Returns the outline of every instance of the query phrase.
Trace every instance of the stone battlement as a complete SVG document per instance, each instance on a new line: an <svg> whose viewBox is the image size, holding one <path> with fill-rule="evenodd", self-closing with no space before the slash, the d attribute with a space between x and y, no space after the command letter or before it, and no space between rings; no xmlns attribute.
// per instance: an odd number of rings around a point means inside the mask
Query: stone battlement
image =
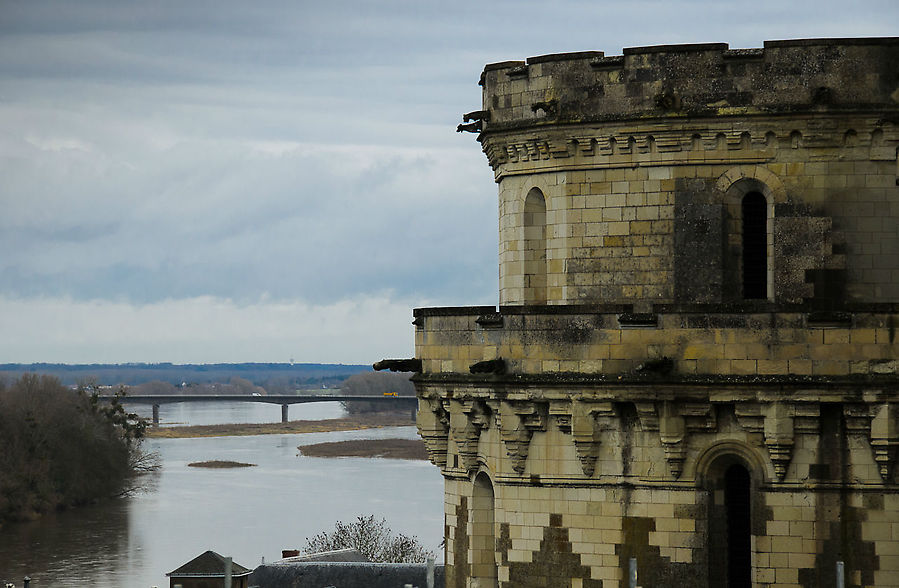
<svg viewBox="0 0 899 588"><path fill-rule="evenodd" d="M723 43L624 48L623 55L608 57L598 51L556 54L487 65L482 73L483 111L489 113L489 120L483 120L481 131L489 133L535 125L600 122L653 118L711 117L753 114L785 114L885 110L899 113L899 37L858 39L807 39L764 42L764 49L730 49Z"/></svg>

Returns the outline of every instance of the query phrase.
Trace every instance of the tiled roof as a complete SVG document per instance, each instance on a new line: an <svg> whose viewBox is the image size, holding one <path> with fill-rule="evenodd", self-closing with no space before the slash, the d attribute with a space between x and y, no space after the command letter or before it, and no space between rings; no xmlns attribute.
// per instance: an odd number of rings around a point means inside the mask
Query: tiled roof
<svg viewBox="0 0 899 588"><path fill-rule="evenodd" d="M217 553L210 550L198 556L192 560L173 571L166 574L166 576L173 577L224 577L225 558ZM232 577L237 577L250 574L250 570L236 563L232 562Z"/></svg>

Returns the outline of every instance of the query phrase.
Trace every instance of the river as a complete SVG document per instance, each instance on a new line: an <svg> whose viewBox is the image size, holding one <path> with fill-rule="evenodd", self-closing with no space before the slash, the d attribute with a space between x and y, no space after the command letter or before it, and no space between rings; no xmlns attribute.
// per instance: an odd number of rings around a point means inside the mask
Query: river
<svg viewBox="0 0 899 588"><path fill-rule="evenodd" d="M379 438L417 438L416 428L412 426L345 432L182 439L150 439L145 447L161 456L162 470L148 476L146 488L127 498L47 516L35 522L9 525L0 530L0 578L21 587L24 575L32 577L31 588L88 586L103 588L145 588L170 585L165 575L208 549L232 556L235 562L252 569L261 562L279 558L282 549L301 548L305 538L332 527L337 520L350 521L367 513L386 518L393 531L415 536L442 559L439 545L443 536L443 481L438 469L428 462L361 458L311 458L298 455L297 446L319 442ZM208 424L238 422L280 422L280 406L249 403L187 403L161 407L161 424ZM290 419L335 418L342 412L338 403L291 406ZM188 463L215 459L254 463L257 467L221 469L188 467Z"/></svg>

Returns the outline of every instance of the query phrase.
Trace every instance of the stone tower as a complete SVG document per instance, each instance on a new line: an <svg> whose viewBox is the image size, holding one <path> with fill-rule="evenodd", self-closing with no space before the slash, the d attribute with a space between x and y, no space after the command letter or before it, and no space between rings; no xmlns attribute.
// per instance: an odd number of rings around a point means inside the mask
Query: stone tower
<svg viewBox="0 0 899 588"><path fill-rule="evenodd" d="M772 41L760 49L730 50L726 44L639 47L608 58L600 52L560 54L487 65L481 77L483 109L466 115L460 130L476 132L499 187L499 307L433 308L415 310L418 425L433 460L445 477L447 587L627 587L633 564L642 587L836 587L839 569L847 586L899 586L899 487L895 465L899 436L899 168L899 38Z"/></svg>

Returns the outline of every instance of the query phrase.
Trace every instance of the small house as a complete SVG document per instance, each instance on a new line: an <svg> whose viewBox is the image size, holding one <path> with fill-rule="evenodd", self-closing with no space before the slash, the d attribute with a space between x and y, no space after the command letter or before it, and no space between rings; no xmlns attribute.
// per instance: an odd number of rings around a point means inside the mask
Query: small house
<svg viewBox="0 0 899 588"><path fill-rule="evenodd" d="M250 570L238 564L231 562L230 568L231 583L229 587L225 587L226 567L228 559L213 551L207 551L173 571L166 574L170 579L170 588L247 588Z"/></svg>

